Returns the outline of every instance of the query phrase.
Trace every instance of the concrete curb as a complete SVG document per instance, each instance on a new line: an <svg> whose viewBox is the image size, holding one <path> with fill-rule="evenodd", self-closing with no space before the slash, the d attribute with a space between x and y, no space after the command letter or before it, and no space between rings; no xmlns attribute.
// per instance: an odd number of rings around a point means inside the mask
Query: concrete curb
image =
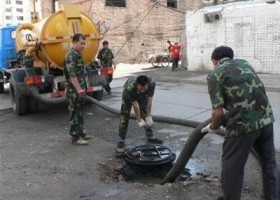
<svg viewBox="0 0 280 200"><path fill-rule="evenodd" d="M168 77L161 77L157 80L160 82L168 82L179 83L183 83L194 84L203 85L207 86L207 83L205 81L193 80L184 79ZM279 92L280 94L280 88L272 87L268 87L270 86L264 88L266 88L266 91L273 92Z"/></svg>

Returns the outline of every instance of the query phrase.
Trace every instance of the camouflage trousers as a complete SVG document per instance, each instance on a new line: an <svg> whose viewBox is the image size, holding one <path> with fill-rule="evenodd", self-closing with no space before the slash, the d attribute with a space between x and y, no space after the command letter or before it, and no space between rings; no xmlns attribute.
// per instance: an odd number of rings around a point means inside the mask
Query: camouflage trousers
<svg viewBox="0 0 280 200"><path fill-rule="evenodd" d="M83 137L85 136L83 128L84 120L84 100L80 98L79 97L76 92L72 92L72 91L70 88L66 93L67 100L69 104L68 103L68 108L70 115L70 135L71 135L73 140L75 141L76 140L80 138L78 137Z"/></svg>
<svg viewBox="0 0 280 200"><path fill-rule="evenodd" d="M121 109L120 115L121 113L120 119L119 132L119 136L120 140L125 140L127 133L128 126L129 120L132 105L129 101L125 101L123 98L122 102ZM145 101L138 101L138 102L140 109L141 118L144 119L147 117L146 107L147 105L147 100L143 100ZM149 127L145 127L146 134L147 138L151 138L154 136L152 128Z"/></svg>

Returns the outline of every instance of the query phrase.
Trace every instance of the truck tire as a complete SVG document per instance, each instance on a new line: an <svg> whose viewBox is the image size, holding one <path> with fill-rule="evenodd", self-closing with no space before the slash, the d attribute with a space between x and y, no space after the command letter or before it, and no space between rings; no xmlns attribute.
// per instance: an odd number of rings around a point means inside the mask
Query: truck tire
<svg viewBox="0 0 280 200"><path fill-rule="evenodd" d="M39 104L39 102L34 98L35 97L29 96L27 100L27 111L30 113L34 113L38 112Z"/></svg>
<svg viewBox="0 0 280 200"><path fill-rule="evenodd" d="M0 86L0 93L4 93L4 82L2 83L1 81ZM4 81L4 77L2 73L0 71L0 80L3 79Z"/></svg>
<svg viewBox="0 0 280 200"><path fill-rule="evenodd" d="M0 93L4 93L4 83L0 83Z"/></svg>
<svg viewBox="0 0 280 200"><path fill-rule="evenodd" d="M27 109L27 97L21 96L19 96L17 89L12 80L10 83L9 91L10 97L10 99L13 111L18 115L22 115L27 114L28 110Z"/></svg>

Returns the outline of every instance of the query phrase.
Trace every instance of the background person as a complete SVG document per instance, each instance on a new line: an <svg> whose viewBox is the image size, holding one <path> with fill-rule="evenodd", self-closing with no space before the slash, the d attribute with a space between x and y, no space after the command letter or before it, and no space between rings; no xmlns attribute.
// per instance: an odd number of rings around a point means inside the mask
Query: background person
<svg viewBox="0 0 280 200"><path fill-rule="evenodd" d="M179 67L180 49L181 48L177 42L171 47L172 63L172 71L173 71L177 68Z"/></svg>
<svg viewBox="0 0 280 200"><path fill-rule="evenodd" d="M169 41L167 41L168 47L167 49L170 56L171 59L172 57L172 55L171 50L173 45L172 45L171 41L167 40Z"/></svg>
<svg viewBox="0 0 280 200"><path fill-rule="evenodd" d="M112 68L116 69L116 67L113 61L114 57L112 50L109 47L109 42L107 41L105 41L102 43L103 47L99 52L97 58L98 59L100 60L102 66L106 68ZM107 76L107 83L104 87L105 91L110 94L111 93L111 89L110 84L112 82L113 78L113 71L109 73Z"/></svg>

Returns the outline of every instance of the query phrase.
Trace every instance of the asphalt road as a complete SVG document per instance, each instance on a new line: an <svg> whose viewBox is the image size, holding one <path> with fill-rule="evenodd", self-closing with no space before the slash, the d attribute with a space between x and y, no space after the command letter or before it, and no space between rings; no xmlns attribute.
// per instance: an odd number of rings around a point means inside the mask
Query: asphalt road
<svg viewBox="0 0 280 200"><path fill-rule="evenodd" d="M92 105L87 105L85 116L85 127L93 137L88 147L72 146L68 132L68 113L66 105L41 105L38 113L22 116L16 116L8 106L8 97L7 93L0 95L0 107L6 105L6 109L0 111L0 148L1 152L0 157L1 168L0 177L0 199L18 200L57 199L69 200L73 199L131 199L131 195L135 199L151 199L155 200L168 199L184 199L211 200L216 198L221 192L218 182L207 182L197 179L186 185L179 183L161 186L147 182L122 183L112 181L110 173L120 161L114 158L114 150L117 138L118 117L103 111ZM193 85L167 81L169 82L158 82L154 102L154 113L163 115L196 120L202 120L210 116L210 104L205 86L201 85ZM220 160L223 138L213 135L207 135L199 145L187 166L194 178L200 173L220 177ZM192 129L174 125L157 123L155 129L156 135L164 140L164 144L178 155ZM243 199L260 199L261 184L260 169L255 159L251 155L246 167ZM119 109L121 89L126 76L132 75L140 69L129 69L113 82L113 95L105 95L103 103ZM144 134L133 120L130 124L127 139L128 146L140 145L145 143ZM159 78L160 71L145 71L156 79ZM278 163L280 163L280 156L278 151L277 156Z"/></svg>

